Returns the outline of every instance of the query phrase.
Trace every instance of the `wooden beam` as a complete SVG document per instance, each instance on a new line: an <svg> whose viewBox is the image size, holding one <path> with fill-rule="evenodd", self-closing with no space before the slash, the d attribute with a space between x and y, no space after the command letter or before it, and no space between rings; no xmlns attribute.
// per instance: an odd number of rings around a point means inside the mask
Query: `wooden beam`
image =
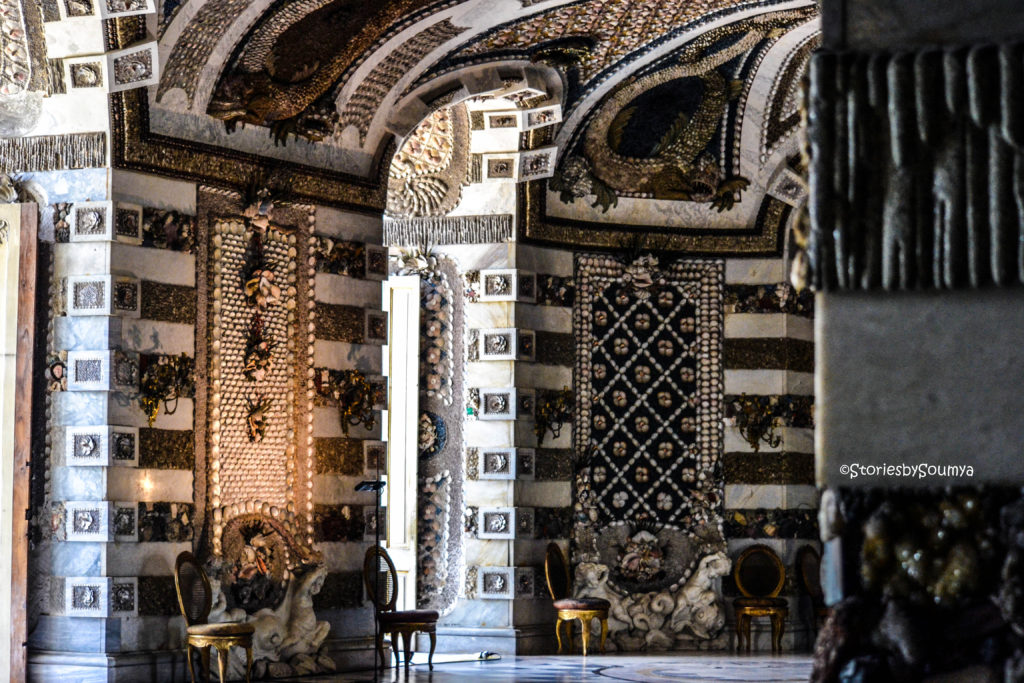
<svg viewBox="0 0 1024 683"><path fill-rule="evenodd" d="M12 574L10 622L11 626L10 646L11 650L10 681L23 681L27 679L26 663L28 558L28 521L26 517L29 508L30 464L32 449L32 391L34 375L34 339L36 323L37 228L38 208L35 203L21 205L19 269L18 275L19 285L17 321L16 372L17 387L15 407L12 524Z"/></svg>

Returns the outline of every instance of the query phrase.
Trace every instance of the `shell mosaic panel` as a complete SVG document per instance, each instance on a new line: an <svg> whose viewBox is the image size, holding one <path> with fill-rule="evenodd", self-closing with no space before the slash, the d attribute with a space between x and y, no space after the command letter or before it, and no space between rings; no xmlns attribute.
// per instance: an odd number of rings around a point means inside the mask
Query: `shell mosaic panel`
<svg viewBox="0 0 1024 683"><path fill-rule="evenodd" d="M312 341L305 329L297 324L298 312L309 298L297 296L301 291L311 292L311 276L305 268L293 268L298 257L297 236L269 228L262 239L266 268L272 271L282 290L281 301L269 303L261 313L265 337L273 343L272 361L260 382L249 381L243 371L252 309L246 300L242 280L251 247L251 233L245 224L236 221L215 223L211 231L211 262L212 300L220 305L211 309L209 334L214 343L210 347L210 459L218 463L220 481L211 485L213 507L239 505L256 499L281 508L294 503L297 512L305 512L306 496L305 487L296 486L297 457L312 459L312 449L298 449L296 443L305 442L306 418L312 409L312 399L296 396L297 375L306 376L308 346ZM268 401L262 440L250 440L247 405L256 401Z"/></svg>
<svg viewBox="0 0 1024 683"><path fill-rule="evenodd" d="M87 281L74 283L72 295L74 308L79 309L101 309L105 307L105 283L100 280L95 281Z"/></svg>
<svg viewBox="0 0 1024 683"><path fill-rule="evenodd" d="M90 16L95 13L94 4L89 0L65 0L64 5L68 17L85 16Z"/></svg>
<svg viewBox="0 0 1024 683"><path fill-rule="evenodd" d="M514 159L500 158L502 159L487 159L487 177L492 178L513 178L514 170Z"/></svg>
<svg viewBox="0 0 1024 683"><path fill-rule="evenodd" d="M114 59L114 79L117 84L124 85L147 80L153 77L152 53L149 49L125 55Z"/></svg>
<svg viewBox="0 0 1024 683"><path fill-rule="evenodd" d="M71 606L74 611L90 611L99 609L101 602L101 586L97 585L78 585L72 587Z"/></svg>
<svg viewBox="0 0 1024 683"><path fill-rule="evenodd" d="M518 116L513 114L514 115L493 115L489 117L489 128L514 128L518 126Z"/></svg>
<svg viewBox="0 0 1024 683"><path fill-rule="evenodd" d="M131 432L113 432L111 435L111 459L118 461L130 461L136 459L136 435Z"/></svg>
<svg viewBox="0 0 1024 683"><path fill-rule="evenodd" d="M195 507L190 503L166 502L139 502L138 507L138 539L143 542L183 542L192 540L194 531L193 522L195 515Z"/></svg>
<svg viewBox="0 0 1024 683"><path fill-rule="evenodd" d="M100 382L102 378L102 360L98 359L91 359L87 360L79 360L75 362L75 379L76 383L87 383Z"/></svg>
<svg viewBox="0 0 1024 683"><path fill-rule="evenodd" d="M125 208L116 208L114 225L115 231L115 235L119 237L133 239L142 239L141 212L135 209Z"/></svg>
<svg viewBox="0 0 1024 683"><path fill-rule="evenodd" d="M98 88L103 86L103 66L98 62L88 63L75 64L70 66L70 71L72 83L75 88Z"/></svg>
<svg viewBox="0 0 1024 683"><path fill-rule="evenodd" d="M121 583L115 582L111 584L110 597L110 606L112 612L136 612L136 586L134 582Z"/></svg>
<svg viewBox="0 0 1024 683"><path fill-rule="evenodd" d="M192 252L194 247L196 228L196 217L184 214L177 211L158 208L144 207L143 211L142 234L143 246L170 249L175 251Z"/></svg>
<svg viewBox="0 0 1024 683"><path fill-rule="evenodd" d="M122 507L115 507L113 523L115 536L134 536L136 532L136 510L132 507Z"/></svg>
<svg viewBox="0 0 1024 683"><path fill-rule="evenodd" d="M120 311L136 311L139 306L139 283L134 280L118 281L114 285L114 308Z"/></svg>
<svg viewBox="0 0 1024 683"><path fill-rule="evenodd" d="M76 234L81 235L102 235L106 233L106 208L102 206L91 206L86 208L76 208L75 220Z"/></svg>
<svg viewBox="0 0 1024 683"><path fill-rule="evenodd" d="M722 448L722 310L723 264L719 261L702 260L680 261L661 269L651 256L627 265L611 256L581 255L576 262L580 294L574 322L579 341L575 380L578 391L575 438L577 452L592 451L591 484L597 509L604 523L645 519L686 529L705 523L718 523L721 497L716 471Z"/></svg>
<svg viewBox="0 0 1024 683"><path fill-rule="evenodd" d="M72 440L72 456L76 461L81 460L98 459L103 455L102 448L103 434L98 433L73 433L69 436Z"/></svg>

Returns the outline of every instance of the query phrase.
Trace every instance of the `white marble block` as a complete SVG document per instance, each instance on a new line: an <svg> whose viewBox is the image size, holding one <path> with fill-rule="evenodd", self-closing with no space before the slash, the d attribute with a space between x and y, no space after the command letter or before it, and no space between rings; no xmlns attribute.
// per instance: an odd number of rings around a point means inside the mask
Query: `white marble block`
<svg viewBox="0 0 1024 683"><path fill-rule="evenodd" d="M158 84L159 77L159 64L157 43L154 41L119 50L105 53L106 69L108 79L106 87L110 93L140 88Z"/></svg>
<svg viewBox="0 0 1024 683"><path fill-rule="evenodd" d="M524 117L524 130L533 130L557 123L562 122L562 108L560 104L529 109L521 110Z"/></svg>
<svg viewBox="0 0 1024 683"><path fill-rule="evenodd" d="M477 297L480 302L499 302L504 301L530 303L536 302L536 274L528 271L513 269L487 269L480 271L480 290Z"/></svg>
<svg viewBox="0 0 1024 683"><path fill-rule="evenodd" d="M512 480L516 478L517 466L517 448L478 448L478 478L482 480Z"/></svg>
<svg viewBox="0 0 1024 683"><path fill-rule="evenodd" d="M115 391L133 393L138 391L138 354L116 350L104 350L102 351L69 351L67 364L68 368L68 391Z"/></svg>
<svg viewBox="0 0 1024 683"><path fill-rule="evenodd" d="M63 589L64 597L63 611L66 616L75 617L133 617L138 615L138 577L65 577Z"/></svg>
<svg viewBox="0 0 1024 683"><path fill-rule="evenodd" d="M69 226L69 241L73 243L78 242L114 241L114 203L110 201L94 201L92 202L77 202L72 205L67 218ZM76 60L66 60L64 69L74 68L69 63ZM87 61L82 63L88 65ZM78 58L79 60L88 58Z"/></svg>
<svg viewBox="0 0 1024 683"><path fill-rule="evenodd" d="M477 535L479 539L510 540L515 538L516 530L516 509L508 507L499 507L497 508L479 508L478 513L478 530Z"/></svg>
<svg viewBox="0 0 1024 683"><path fill-rule="evenodd" d="M66 501L64 504L66 517L65 524L66 539L70 542L113 542L113 529L111 523L113 515L113 503L106 501Z"/></svg>
<svg viewBox="0 0 1024 683"><path fill-rule="evenodd" d="M139 280L128 276L112 275L70 275L67 279L68 296L67 307L67 315L75 316L113 315L134 318L139 318L141 309L141 286Z"/></svg>
<svg viewBox="0 0 1024 683"><path fill-rule="evenodd" d="M547 178L553 175L555 167L555 160L558 148L554 146L541 148L522 152L519 159L518 181L527 181Z"/></svg>
<svg viewBox="0 0 1024 683"><path fill-rule="evenodd" d="M65 441L65 464L69 466L98 466L102 467L115 466L135 467L138 463L139 452L138 441L138 428L104 425L98 426L76 426L66 428Z"/></svg>
<svg viewBox="0 0 1024 683"><path fill-rule="evenodd" d="M478 568L477 577L477 594L480 599L500 599L505 600L512 599L515 595L515 567L497 567L485 566Z"/></svg>
<svg viewBox="0 0 1024 683"><path fill-rule="evenodd" d="M478 356L479 361L498 361L515 360L531 362L535 360L535 333L530 330L523 330L515 328L480 329L477 334Z"/></svg>
<svg viewBox="0 0 1024 683"><path fill-rule="evenodd" d="M515 420L517 416L518 399L516 390L513 386L503 388L480 388L480 406L478 418L482 420Z"/></svg>

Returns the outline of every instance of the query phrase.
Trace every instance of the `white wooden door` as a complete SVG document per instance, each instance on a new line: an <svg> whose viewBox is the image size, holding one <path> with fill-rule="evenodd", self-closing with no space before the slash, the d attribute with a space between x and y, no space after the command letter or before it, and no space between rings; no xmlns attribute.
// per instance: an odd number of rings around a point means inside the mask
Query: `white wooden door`
<svg viewBox="0 0 1024 683"><path fill-rule="evenodd" d="M395 564L398 574L398 609L415 609L416 595L416 546L419 372L420 276L393 276L383 283L383 299L389 322L388 344L384 349L384 366L388 379L388 408L384 422L388 447L387 482L383 498L386 506L386 533L384 545Z"/></svg>

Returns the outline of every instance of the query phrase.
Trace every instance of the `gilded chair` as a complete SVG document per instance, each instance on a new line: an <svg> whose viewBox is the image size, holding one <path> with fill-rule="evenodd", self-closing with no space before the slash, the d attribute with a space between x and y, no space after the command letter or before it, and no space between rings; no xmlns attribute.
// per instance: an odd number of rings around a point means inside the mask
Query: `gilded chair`
<svg viewBox="0 0 1024 683"><path fill-rule="evenodd" d="M216 647L220 682L224 683L227 677L229 648L236 646L244 648L247 656L246 681L250 680L254 626L249 623L207 623L212 602L212 591L210 582L204 571L191 553L186 551L178 556L175 565L175 584L179 606L186 622L187 645L187 662L192 683L196 681L193 665L193 652L198 649L201 659L203 681L208 680L210 668L210 647Z"/></svg>
<svg viewBox="0 0 1024 683"><path fill-rule="evenodd" d="M751 622L754 617L769 617L771 621L772 635L772 652L780 651L785 619L788 615L788 602L778 596L785 582L785 568L781 560L767 545L755 545L747 548L741 553L734 566L734 579L737 587L743 596L734 600L738 649L743 649L743 641L745 637L747 651L751 651Z"/></svg>
<svg viewBox="0 0 1024 683"><path fill-rule="evenodd" d="M413 610L399 611L395 609L397 601L397 571L389 555L382 547L375 545L368 548L364 561L363 574L367 593L375 607L377 617L380 628L376 636L376 647L382 668L387 665L383 639L384 633L389 633L397 667L401 662L399 655L399 635L404 639L405 668L408 670L411 655L411 645L412 635L417 632L428 634L430 642L428 661L429 669L433 670L432 659L436 644L436 623L440 614L433 610Z"/></svg>
<svg viewBox="0 0 1024 683"><path fill-rule="evenodd" d="M796 558L796 567L801 586L810 599L813 618L813 630L817 631L829 614L829 609L825 604L820 574L821 564L820 555L814 547L808 544L803 546L798 550Z"/></svg>
<svg viewBox="0 0 1024 683"><path fill-rule="evenodd" d="M562 653L562 623L566 624L569 652L572 652L572 622L576 620L580 621L583 656L587 655L592 619L599 619L601 624L600 651L604 654L608 628L608 618L611 605L609 601L601 598L587 597L571 598L572 579L567 559L561 548L555 543L550 543L547 547L545 555L545 575L549 592L557 615L555 629L558 651Z"/></svg>

